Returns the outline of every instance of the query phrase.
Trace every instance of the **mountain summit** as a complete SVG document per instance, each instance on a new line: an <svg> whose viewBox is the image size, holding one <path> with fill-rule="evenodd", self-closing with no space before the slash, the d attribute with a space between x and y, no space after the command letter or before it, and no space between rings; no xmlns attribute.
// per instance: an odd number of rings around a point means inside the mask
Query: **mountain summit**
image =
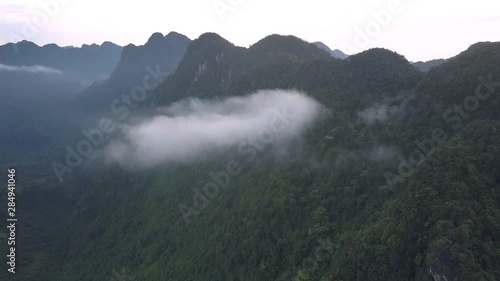
<svg viewBox="0 0 500 281"><path fill-rule="evenodd" d="M163 72L173 72L182 58L188 45L191 41L187 36L172 32L165 36L160 33L154 33L149 39L145 45L141 46L136 46L132 44L126 46L123 50L120 61L118 65L111 75L111 80L127 80L130 82L135 81L135 78L142 78L137 76L144 75L145 68L149 66L154 68L158 65ZM127 79L133 79L131 81Z"/></svg>
<svg viewBox="0 0 500 281"><path fill-rule="evenodd" d="M109 76L106 80L96 83L81 93L76 100L77 104L90 109L95 109L109 106L112 101L123 94L131 92L132 88L143 84L144 77L152 71L158 71L162 73L171 73L176 69L184 54L191 40L187 37L179 33L171 32L165 36L160 33L154 33L144 45L138 46L131 44L124 47L120 61L113 72Z"/></svg>

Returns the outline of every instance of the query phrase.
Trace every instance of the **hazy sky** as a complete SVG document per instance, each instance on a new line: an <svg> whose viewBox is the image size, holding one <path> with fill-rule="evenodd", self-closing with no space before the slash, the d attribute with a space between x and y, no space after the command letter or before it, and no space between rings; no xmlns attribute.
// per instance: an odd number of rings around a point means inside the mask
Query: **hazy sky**
<svg viewBox="0 0 500 281"><path fill-rule="evenodd" d="M139 0L112 1L108 0L0 0L0 44L26 39L41 45L52 43L63 45L79 45L109 41L122 45L130 43L143 45L152 33L176 31L194 39L204 32L215 32L237 45L248 46L270 34L291 34L309 41L322 41L333 49L338 48L349 53L374 47L384 47L398 52L412 61L454 56L477 41L500 41L500 2L496 0L455 1L449 0L312 0L305 1L283 0Z"/></svg>

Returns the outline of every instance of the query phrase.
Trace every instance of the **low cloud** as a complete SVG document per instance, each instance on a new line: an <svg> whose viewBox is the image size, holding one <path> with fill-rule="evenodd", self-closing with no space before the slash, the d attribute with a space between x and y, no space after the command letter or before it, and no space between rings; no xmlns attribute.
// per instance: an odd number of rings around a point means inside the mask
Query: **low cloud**
<svg viewBox="0 0 500 281"><path fill-rule="evenodd" d="M4 71L15 72L39 73L54 74L61 74L63 73L59 70L52 68L44 66L39 65L29 66L12 66L8 65L0 64L0 72Z"/></svg>
<svg viewBox="0 0 500 281"><path fill-rule="evenodd" d="M319 103L303 94L296 91L276 90L266 90L242 97L234 97L218 101L205 101L197 99L188 99L159 110L157 115L134 125L122 128L123 136L105 148L105 154L108 161L117 162L125 166L140 167L150 167L166 163L183 163L196 160L210 153L233 147L239 147L240 152L248 145L259 147L281 145L301 135L315 120L323 112L323 108Z"/></svg>
<svg viewBox="0 0 500 281"><path fill-rule="evenodd" d="M390 102L376 103L370 107L364 110L357 113L358 117L369 126L377 122L384 123L390 119L393 120L393 119L402 117L405 113L405 110L409 102L415 96L409 94L397 100L397 104L393 100L391 104L396 104L391 106L388 103Z"/></svg>
<svg viewBox="0 0 500 281"><path fill-rule="evenodd" d="M399 150L396 148L383 145L377 145L379 146L375 146L369 154L369 158L376 161L384 161L394 159L399 154Z"/></svg>
<svg viewBox="0 0 500 281"><path fill-rule="evenodd" d="M360 161L369 160L379 162L389 161L397 158L398 155L400 155L400 150L396 147L384 145L375 145L372 149L364 151L353 151L332 147L330 153L335 155L334 166L336 168L348 168L353 165L358 165Z"/></svg>
<svg viewBox="0 0 500 281"><path fill-rule="evenodd" d="M365 123L369 125L373 124L378 121L380 122L384 122L388 120L389 116L389 109L387 105L385 104L375 104L375 105L362 111L358 113L358 117L360 117Z"/></svg>

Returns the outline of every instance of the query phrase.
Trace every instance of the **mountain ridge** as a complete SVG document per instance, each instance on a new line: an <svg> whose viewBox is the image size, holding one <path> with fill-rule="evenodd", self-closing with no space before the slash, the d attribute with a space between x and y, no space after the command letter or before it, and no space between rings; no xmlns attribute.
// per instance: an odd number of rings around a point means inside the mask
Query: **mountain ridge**
<svg viewBox="0 0 500 281"><path fill-rule="evenodd" d="M29 66L40 65L57 69L71 74L80 76L85 79L92 81L96 80L110 73L117 64L123 48L111 42L106 42L100 45L95 44L89 45L84 45L80 48L76 47L61 47L56 44L47 44L43 46L39 46L32 42L25 40L18 43L9 43L0 47L0 63L13 66Z"/></svg>
<svg viewBox="0 0 500 281"><path fill-rule="evenodd" d="M165 36L158 32L152 35L144 45L137 46L130 44L124 47L120 59L118 63L107 79L98 83L95 83L77 96L74 102L74 106L95 110L101 109L109 107L113 100L125 94L130 94L133 87L144 84L144 77L153 75L149 72L171 73L176 69L188 46L191 41L188 37L175 32L171 32Z"/></svg>

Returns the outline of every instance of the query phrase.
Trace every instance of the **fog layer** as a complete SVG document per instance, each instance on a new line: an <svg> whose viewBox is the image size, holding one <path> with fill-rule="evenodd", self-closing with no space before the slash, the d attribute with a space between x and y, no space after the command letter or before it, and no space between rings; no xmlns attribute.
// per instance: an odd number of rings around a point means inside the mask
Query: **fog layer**
<svg viewBox="0 0 500 281"><path fill-rule="evenodd" d="M39 65L29 66L12 66L8 65L0 64L0 72L3 71L19 72L38 73L57 74L61 74L63 73L59 70L52 68L44 66Z"/></svg>

